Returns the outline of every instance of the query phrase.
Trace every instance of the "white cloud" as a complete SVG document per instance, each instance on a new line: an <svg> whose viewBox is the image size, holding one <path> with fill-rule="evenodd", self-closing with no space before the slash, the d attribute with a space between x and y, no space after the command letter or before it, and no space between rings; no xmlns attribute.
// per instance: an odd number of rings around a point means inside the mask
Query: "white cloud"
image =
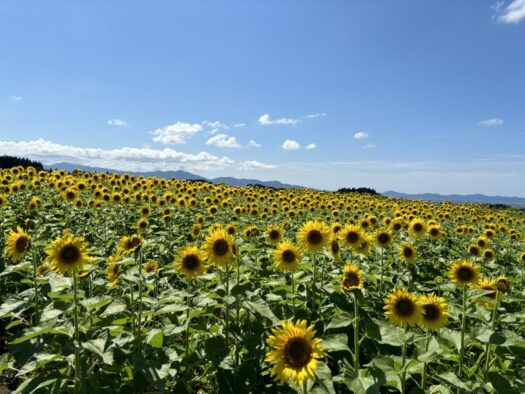
<svg viewBox="0 0 525 394"><path fill-rule="evenodd" d="M232 125L234 126L232 127L236 128L245 127L246 125L246 123L236 123Z"/></svg>
<svg viewBox="0 0 525 394"><path fill-rule="evenodd" d="M15 102L23 101L21 100L24 99L20 96L13 95L9 96L9 100Z"/></svg>
<svg viewBox="0 0 525 394"><path fill-rule="evenodd" d="M321 117L325 117L327 114L324 112L318 112L320 113L309 114L305 115L305 118L309 118L309 119Z"/></svg>
<svg viewBox="0 0 525 394"><path fill-rule="evenodd" d="M364 144L363 149L375 149L376 147L376 145L372 143L369 143L365 145Z"/></svg>
<svg viewBox="0 0 525 394"><path fill-rule="evenodd" d="M252 161L245 161L241 163L239 167L242 170L265 169L272 169L277 167L274 165L262 163L254 160L250 160Z"/></svg>
<svg viewBox="0 0 525 394"><path fill-rule="evenodd" d="M208 145L214 145L221 148L240 148L240 146L237 141L235 137L229 137L228 135L224 134L217 134L212 137L205 143Z"/></svg>
<svg viewBox="0 0 525 394"><path fill-rule="evenodd" d="M258 120L259 124L266 126L271 125L296 125L299 121L298 119L290 118L282 118L274 120L271 119L269 114L263 114Z"/></svg>
<svg viewBox="0 0 525 394"><path fill-rule="evenodd" d="M176 144L178 145L186 143L186 139L197 133L203 130L202 124L193 124L181 122L179 121L174 124L159 128L151 132L154 136L153 141L165 144Z"/></svg>
<svg viewBox="0 0 525 394"><path fill-rule="evenodd" d="M354 136L355 139L360 140L368 138L368 133L360 131L355 133Z"/></svg>
<svg viewBox="0 0 525 394"><path fill-rule="evenodd" d="M262 146L254 140L250 140L248 144L248 147L253 147L258 148Z"/></svg>
<svg viewBox="0 0 525 394"><path fill-rule="evenodd" d="M127 123L124 121L119 119L113 118L114 119L109 119L107 122L108 125L119 127L127 126Z"/></svg>
<svg viewBox="0 0 525 394"><path fill-rule="evenodd" d="M286 139L282 145L282 148L285 150L296 150L300 149L300 144L296 141L288 139L287 140Z"/></svg>
<svg viewBox="0 0 525 394"><path fill-rule="evenodd" d="M497 21L505 23L517 23L525 18L525 0L513 0L503 9L503 3L499 1L496 4L493 8L494 8L498 14Z"/></svg>
<svg viewBox="0 0 525 394"><path fill-rule="evenodd" d="M502 119L496 118L493 118L478 122L478 125L487 126L496 126L500 125L504 123L504 120Z"/></svg>
<svg viewBox="0 0 525 394"><path fill-rule="evenodd" d="M315 143L311 143L307 145L306 145L304 149L311 150L315 149L316 148L316 144Z"/></svg>
<svg viewBox="0 0 525 394"><path fill-rule="evenodd" d="M32 141L0 141L0 154L8 154L26 157L40 161L46 164L52 164L60 162L70 162L78 164L128 171L144 171L185 169L199 171L213 171L223 169L236 162L225 156L218 157L206 152L201 152L197 154L190 154L173 150L169 148L161 149L123 147L117 149L85 148L58 144L41 139Z"/></svg>

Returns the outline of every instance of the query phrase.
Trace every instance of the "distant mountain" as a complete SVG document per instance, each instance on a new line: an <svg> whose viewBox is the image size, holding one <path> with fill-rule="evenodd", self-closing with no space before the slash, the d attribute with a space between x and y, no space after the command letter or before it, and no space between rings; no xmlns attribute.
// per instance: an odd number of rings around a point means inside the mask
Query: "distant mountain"
<svg viewBox="0 0 525 394"><path fill-rule="evenodd" d="M517 197L493 196L489 196L481 194L463 195L456 194L448 195L444 195L432 193L412 194L408 194L391 191L385 191L382 195L393 198L402 198L418 200L424 200L438 202L445 201L449 201L457 203L473 203L496 204L502 204L517 207L525 207L525 198Z"/></svg>
<svg viewBox="0 0 525 394"><path fill-rule="evenodd" d="M263 181L255 179L241 179L230 177L221 177L210 179L182 170L172 171L153 171L149 172L123 171L104 168L87 166L78 164L74 164L66 162L52 164L43 166L47 169L58 169L70 172L74 171L76 169L88 172L97 172L102 173L107 172L121 174L125 174L125 173L136 176L153 177L164 178L169 179L173 178L181 180L200 180L215 183L223 183L230 186L236 186L259 185L276 188L305 188L301 186L281 183L280 181Z"/></svg>

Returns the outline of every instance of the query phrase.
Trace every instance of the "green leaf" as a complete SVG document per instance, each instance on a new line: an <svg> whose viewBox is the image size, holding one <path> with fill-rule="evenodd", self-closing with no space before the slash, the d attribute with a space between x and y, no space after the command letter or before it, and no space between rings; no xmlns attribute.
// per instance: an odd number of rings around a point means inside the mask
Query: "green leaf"
<svg viewBox="0 0 525 394"><path fill-rule="evenodd" d="M275 315L269 307L261 302L249 301L247 301L246 304L250 310L270 320L273 324L277 324L280 321Z"/></svg>
<svg viewBox="0 0 525 394"><path fill-rule="evenodd" d="M62 327L55 328L49 327L36 327L27 330L25 335L17 338L10 343L13 344L19 344L39 336L47 334L52 334L65 335L71 338L72 334L72 328Z"/></svg>
<svg viewBox="0 0 525 394"><path fill-rule="evenodd" d="M214 364L218 364L226 357L228 353L228 349L223 338L217 337L212 337L207 339L204 344L207 359L210 360Z"/></svg>
<svg viewBox="0 0 525 394"><path fill-rule="evenodd" d="M357 377L348 384L347 386L353 393L358 394L379 394L379 388L374 379L367 377Z"/></svg>
<svg viewBox="0 0 525 394"><path fill-rule="evenodd" d="M337 310L327 327L326 329L327 331L333 329L348 327L353 324L354 320L355 320L351 314L347 312L337 309Z"/></svg>
<svg viewBox="0 0 525 394"><path fill-rule="evenodd" d="M468 386L460 380L456 374L452 372L447 372L445 373L439 374L438 377L443 380L447 383L457 388L463 389L465 390L469 390Z"/></svg>
<svg viewBox="0 0 525 394"><path fill-rule="evenodd" d="M519 392L514 388L511 385L500 373L492 372L488 372L488 379L490 383L491 383L497 393L514 394Z"/></svg>
<svg viewBox="0 0 525 394"><path fill-rule="evenodd" d="M348 338L346 334L339 334L335 335L329 336L322 341L321 345L326 351L331 352L342 351L346 351L350 352L348 345Z"/></svg>
<svg viewBox="0 0 525 394"><path fill-rule="evenodd" d="M161 329L151 329L148 333L146 337L146 343L155 348L161 348L163 345L163 334Z"/></svg>
<svg viewBox="0 0 525 394"><path fill-rule="evenodd" d="M124 312L127 308L127 305L125 301L121 299L116 299L108 305L104 311L100 316L100 317L104 318L115 314Z"/></svg>

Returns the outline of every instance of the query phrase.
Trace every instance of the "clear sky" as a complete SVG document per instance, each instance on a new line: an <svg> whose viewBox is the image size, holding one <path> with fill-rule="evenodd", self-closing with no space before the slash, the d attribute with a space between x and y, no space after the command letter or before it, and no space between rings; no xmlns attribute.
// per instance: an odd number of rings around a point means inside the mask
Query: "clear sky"
<svg viewBox="0 0 525 394"><path fill-rule="evenodd" d="M49 164L61 161L125 170L182 169L209 177L224 175L272 180L329 189L347 186L370 186L382 191L492 194L525 196L525 0L453 0L431 1L409 0L316 0L58 1L19 1L0 2L0 152L29 156Z"/></svg>

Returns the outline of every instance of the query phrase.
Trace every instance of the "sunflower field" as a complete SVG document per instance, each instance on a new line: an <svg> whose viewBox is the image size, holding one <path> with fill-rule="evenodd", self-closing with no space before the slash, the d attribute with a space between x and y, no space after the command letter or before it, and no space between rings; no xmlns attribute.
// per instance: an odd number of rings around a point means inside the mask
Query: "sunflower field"
<svg viewBox="0 0 525 394"><path fill-rule="evenodd" d="M0 171L0 393L96 393L100 392L145 393L519 393L525 392L525 283L525 211L470 204L431 203L359 194L341 194L303 189L278 190L260 187L230 187L226 185L102 173L47 171L18 167Z"/></svg>

